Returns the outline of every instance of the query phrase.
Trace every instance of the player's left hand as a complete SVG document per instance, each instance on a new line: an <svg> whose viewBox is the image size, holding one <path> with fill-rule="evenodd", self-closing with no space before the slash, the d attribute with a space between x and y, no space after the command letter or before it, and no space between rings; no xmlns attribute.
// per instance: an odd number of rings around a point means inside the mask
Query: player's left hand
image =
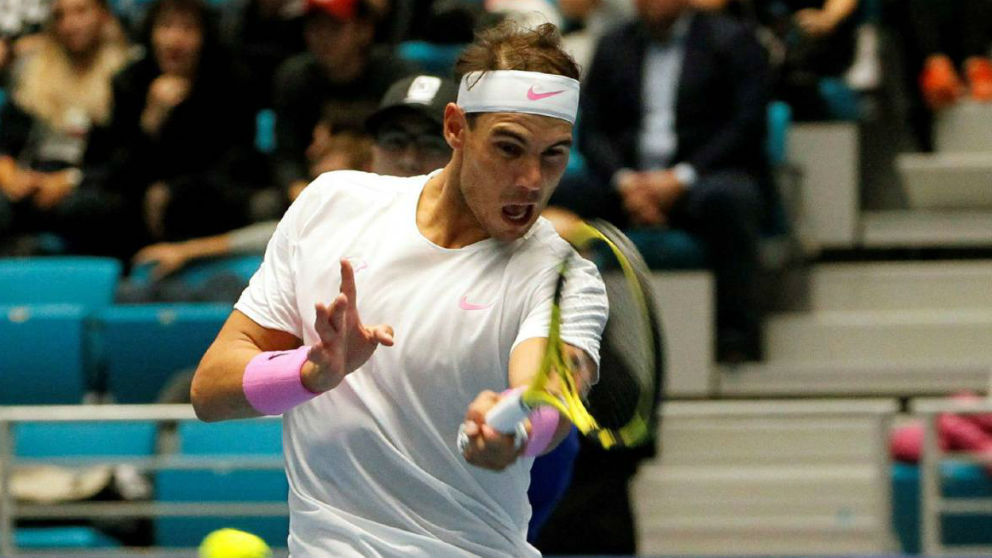
<svg viewBox="0 0 992 558"><path fill-rule="evenodd" d="M496 471L501 471L515 462L521 453L521 449L515 447L515 440L513 434L504 434L495 430L485 422L485 415L500 399L500 395L488 390L480 393L469 406L465 416L464 431L468 437L469 441L463 452L466 461L478 467Z"/></svg>
<svg viewBox="0 0 992 558"><path fill-rule="evenodd" d="M356 304L357 292L353 268L348 260L341 259L341 280L340 293L328 307L317 303L315 310L315 325L320 341L311 347L308 360L301 371L301 380L306 388L316 393L328 391L338 385L346 375L356 370L368 360L379 345L392 346L394 342L392 327L385 324L367 326L362 323Z"/></svg>

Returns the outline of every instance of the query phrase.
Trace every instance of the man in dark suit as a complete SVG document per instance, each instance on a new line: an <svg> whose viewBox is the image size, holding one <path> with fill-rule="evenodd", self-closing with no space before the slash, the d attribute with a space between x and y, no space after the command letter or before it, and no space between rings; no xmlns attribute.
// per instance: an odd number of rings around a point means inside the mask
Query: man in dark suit
<svg viewBox="0 0 992 558"><path fill-rule="evenodd" d="M639 18L608 33L600 42L584 82L579 123L579 146L590 167L590 175L562 183L551 203L573 210L586 217L603 217L625 227L670 227L684 230L702 239L717 283L717 359L727 362L761 359L761 321L755 294L758 231L769 184L764 145L769 73L765 52L749 29L724 16L692 10L689 0L635 0Z"/></svg>

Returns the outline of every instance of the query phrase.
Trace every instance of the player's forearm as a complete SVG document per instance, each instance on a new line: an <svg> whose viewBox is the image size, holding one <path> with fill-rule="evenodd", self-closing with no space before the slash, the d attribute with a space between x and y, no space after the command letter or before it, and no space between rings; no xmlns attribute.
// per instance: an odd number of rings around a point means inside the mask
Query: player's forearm
<svg viewBox="0 0 992 558"><path fill-rule="evenodd" d="M199 364L195 373L191 388L191 400L198 419L209 422L260 416L261 414L252 407L245 395L243 385L244 371L249 362L262 351L249 342L239 342L233 343L218 339L208 350Z"/></svg>
<svg viewBox="0 0 992 558"><path fill-rule="evenodd" d="M554 450L568 436L574 426L569 419L565 415L560 415L555 433L547 447L541 454L544 455Z"/></svg>

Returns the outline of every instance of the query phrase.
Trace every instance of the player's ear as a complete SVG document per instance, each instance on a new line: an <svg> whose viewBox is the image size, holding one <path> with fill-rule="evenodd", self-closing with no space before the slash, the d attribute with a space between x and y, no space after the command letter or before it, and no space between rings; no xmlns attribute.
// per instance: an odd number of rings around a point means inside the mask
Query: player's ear
<svg viewBox="0 0 992 558"><path fill-rule="evenodd" d="M465 141L465 135L468 129L468 124L465 112L454 103L448 103L445 108L443 130L443 134L446 141L452 149L462 149Z"/></svg>

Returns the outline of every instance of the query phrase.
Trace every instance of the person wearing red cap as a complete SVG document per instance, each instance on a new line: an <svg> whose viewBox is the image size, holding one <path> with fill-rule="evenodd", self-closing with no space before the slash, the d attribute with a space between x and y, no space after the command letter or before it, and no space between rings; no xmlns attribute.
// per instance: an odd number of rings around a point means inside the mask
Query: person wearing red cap
<svg viewBox="0 0 992 558"><path fill-rule="evenodd" d="M380 48L372 45L378 12L368 0L307 0L304 33L307 51L289 59L277 70L274 82L274 107L276 114L276 151L274 155L276 179L280 187L286 188L291 200L306 185L308 178L305 150L325 104L337 101L365 101L375 104L394 81L415 72L414 68L398 58L386 47Z"/></svg>
<svg viewBox="0 0 992 558"><path fill-rule="evenodd" d="M541 214L566 168L579 98L578 67L562 49L557 29L547 24L526 32L506 25L485 31L460 57L455 69L461 79L457 100L444 108L443 134L453 153L445 167L426 176L399 179L351 171L324 174L306 188L280 222L261 266L198 367L190 393L199 418L214 421L282 413L291 520L288 544L292 556L535 557L541 555L526 539L530 507L526 495L533 458L552 449L572 428L556 414L531 415L514 434L501 434L485 422L485 414L503 397L498 392L526 385L538 369L546 342L553 292L562 258L573 256L562 304L562 338L571 346L570 357L591 382L598 373L600 339L607 316L606 290L594 264L578 257Z"/></svg>

